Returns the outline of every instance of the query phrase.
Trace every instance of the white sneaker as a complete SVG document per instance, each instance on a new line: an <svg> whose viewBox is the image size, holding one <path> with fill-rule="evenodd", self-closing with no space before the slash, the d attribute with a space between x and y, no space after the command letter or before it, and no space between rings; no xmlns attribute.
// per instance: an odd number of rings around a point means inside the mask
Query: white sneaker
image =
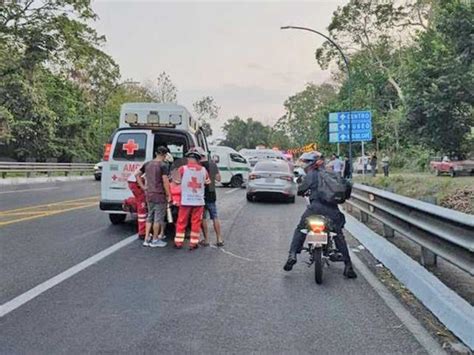
<svg viewBox="0 0 474 355"><path fill-rule="evenodd" d="M166 247L167 245L167 243L159 239L158 240L154 240L149 243L149 246L153 248L156 247Z"/></svg>
<svg viewBox="0 0 474 355"><path fill-rule="evenodd" d="M142 245L145 247L149 247L151 243L150 244L150 240L145 239Z"/></svg>

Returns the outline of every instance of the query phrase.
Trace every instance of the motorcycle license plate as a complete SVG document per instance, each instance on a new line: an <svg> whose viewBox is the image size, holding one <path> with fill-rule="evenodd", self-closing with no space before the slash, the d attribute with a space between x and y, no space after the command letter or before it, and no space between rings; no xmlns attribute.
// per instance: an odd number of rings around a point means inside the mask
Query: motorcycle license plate
<svg viewBox="0 0 474 355"><path fill-rule="evenodd" d="M328 240L327 234L321 233L315 233L311 232L307 234L306 240L308 243L315 244L327 244Z"/></svg>

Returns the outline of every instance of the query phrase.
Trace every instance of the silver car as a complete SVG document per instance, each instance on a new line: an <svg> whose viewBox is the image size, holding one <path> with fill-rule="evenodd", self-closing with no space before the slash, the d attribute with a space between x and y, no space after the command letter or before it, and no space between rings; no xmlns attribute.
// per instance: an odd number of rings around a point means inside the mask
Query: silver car
<svg viewBox="0 0 474 355"><path fill-rule="evenodd" d="M294 181L294 175L292 170L290 170L290 166L287 161L276 159L264 160L258 161L249 176L247 187L247 200L253 202L257 196L279 196L283 197L294 204L297 191L297 185Z"/></svg>

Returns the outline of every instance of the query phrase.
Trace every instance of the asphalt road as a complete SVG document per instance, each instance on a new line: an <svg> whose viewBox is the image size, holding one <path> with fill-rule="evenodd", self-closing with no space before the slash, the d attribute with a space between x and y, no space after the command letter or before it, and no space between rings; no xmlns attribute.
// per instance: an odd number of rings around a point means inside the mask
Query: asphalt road
<svg viewBox="0 0 474 355"><path fill-rule="evenodd" d="M223 249L201 248L195 251L144 248L137 239L89 267L81 271L0 318L0 353L16 354L35 353L47 354L62 353L251 353L372 353L426 353L426 351L363 277L349 281L342 277L342 265L334 264L326 270L323 286L314 284L312 270L300 261L289 274L282 270L293 228L304 207L303 200L294 205L282 203L246 203L244 190L219 189L218 198L226 245ZM107 217L94 205L0 226L0 305L12 299L94 255L134 234L134 225L111 226ZM24 187L30 192L0 193L1 211L89 197L98 194L99 184L91 181ZM37 189L55 187L49 191Z"/></svg>

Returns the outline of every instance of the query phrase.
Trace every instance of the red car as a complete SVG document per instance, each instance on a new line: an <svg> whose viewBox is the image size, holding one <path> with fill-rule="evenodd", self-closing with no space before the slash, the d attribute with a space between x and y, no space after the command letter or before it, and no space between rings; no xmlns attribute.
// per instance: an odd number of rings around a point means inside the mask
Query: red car
<svg viewBox="0 0 474 355"><path fill-rule="evenodd" d="M474 160L452 160L445 156L441 161L430 161L430 167L431 171L435 173L438 177L442 174L447 174L452 177L463 175L474 175Z"/></svg>

